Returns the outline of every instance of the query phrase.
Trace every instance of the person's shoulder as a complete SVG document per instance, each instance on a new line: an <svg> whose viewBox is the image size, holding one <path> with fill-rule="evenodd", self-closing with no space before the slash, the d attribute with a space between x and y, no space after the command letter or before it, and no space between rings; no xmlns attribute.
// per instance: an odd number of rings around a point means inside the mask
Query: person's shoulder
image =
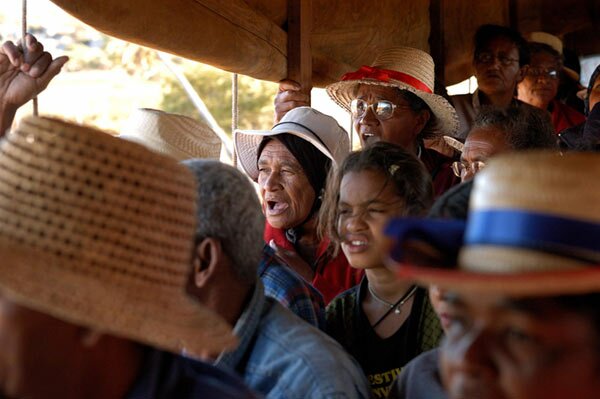
<svg viewBox="0 0 600 399"><path fill-rule="evenodd" d="M189 397L232 398L245 398L249 399L254 398L258 398L258 396L250 390L238 376L209 364L197 361L193 367L194 373L194 387L193 394ZM192 360L187 361L192 362Z"/></svg>
<svg viewBox="0 0 600 399"><path fill-rule="evenodd" d="M150 397L175 397L183 399L189 399L199 397L206 397L222 399L232 399L236 398L249 399L260 397L250 390L239 376L210 364L159 350L152 349L146 353L145 362L146 373L142 373L139 385L125 397L129 399L144 399Z"/></svg>
<svg viewBox="0 0 600 399"><path fill-rule="evenodd" d="M297 390L311 391L311 395L301 397L327 397L328 393L350 393L350 397L356 397L358 392L364 393L368 392L366 380L356 361L350 357L338 343L321 331L297 317L275 301L271 300L271 308L263 317L257 331L257 338L248 363L260 365L269 364L269 369L276 370L280 379ZM306 385L306 381L311 381L310 387Z"/></svg>
<svg viewBox="0 0 600 399"><path fill-rule="evenodd" d="M413 359L404 367L402 372L408 372L407 377L410 377L410 373L429 372L433 371L437 372L438 368L439 348L435 348L433 349L422 353Z"/></svg>
<svg viewBox="0 0 600 399"><path fill-rule="evenodd" d="M389 399L446 399L447 397L443 389L439 375L439 369L438 362L440 349L436 348L421 354L413 359L403 368L399 378L394 384L390 393Z"/></svg>
<svg viewBox="0 0 600 399"><path fill-rule="evenodd" d="M469 103L472 99L473 98L473 94L471 93L468 93L464 94L460 94L448 96L453 104L455 101L459 102L463 102L468 101Z"/></svg>

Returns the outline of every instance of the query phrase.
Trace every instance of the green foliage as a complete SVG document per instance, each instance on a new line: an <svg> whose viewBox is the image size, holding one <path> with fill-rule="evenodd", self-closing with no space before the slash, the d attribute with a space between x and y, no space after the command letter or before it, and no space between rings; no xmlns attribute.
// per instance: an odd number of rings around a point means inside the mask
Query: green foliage
<svg viewBox="0 0 600 399"><path fill-rule="evenodd" d="M220 126L227 132L231 131L232 105L231 74L220 70L196 63L191 63L184 68L186 76ZM238 127L242 129L271 129L273 122L273 99L277 89L277 84L261 81L245 76L239 75L238 84L238 112L239 120ZM166 111L185 115L195 118L199 117L198 113L194 106L179 83L174 76L168 76L163 80L164 94L161 109Z"/></svg>

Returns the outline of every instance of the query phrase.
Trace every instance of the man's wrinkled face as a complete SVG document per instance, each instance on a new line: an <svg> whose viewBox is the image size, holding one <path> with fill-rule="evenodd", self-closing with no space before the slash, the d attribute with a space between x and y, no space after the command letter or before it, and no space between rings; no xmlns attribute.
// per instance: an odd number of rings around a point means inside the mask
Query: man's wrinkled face
<svg viewBox="0 0 600 399"><path fill-rule="evenodd" d="M40 392L51 392L50 388L67 380L72 373L68 366L68 358L74 356L73 342L78 342L78 327L61 321L46 315L19 305L6 298L0 293L0 392L2 397L17 398L35 397Z"/></svg>
<svg viewBox="0 0 600 399"><path fill-rule="evenodd" d="M598 335L590 318L558 306L549 299L524 299L478 294L462 294L446 293L449 326L441 349L440 368L443 383L451 399L562 399L566 398L589 399L599 398L600 390L600 363Z"/></svg>
<svg viewBox="0 0 600 399"><path fill-rule="evenodd" d="M491 40L480 52L473 62L479 90L487 95L497 95L514 94L517 83L521 80L523 76L521 67L519 65L519 54L517 46L511 41L506 38L500 37Z"/></svg>
<svg viewBox="0 0 600 399"><path fill-rule="evenodd" d="M502 130L492 126L481 128L474 128L469 132L462 151L460 161L462 165L461 181L464 182L472 179L477 172L482 169L489 158L497 154L510 150L511 148L505 137L506 133Z"/></svg>

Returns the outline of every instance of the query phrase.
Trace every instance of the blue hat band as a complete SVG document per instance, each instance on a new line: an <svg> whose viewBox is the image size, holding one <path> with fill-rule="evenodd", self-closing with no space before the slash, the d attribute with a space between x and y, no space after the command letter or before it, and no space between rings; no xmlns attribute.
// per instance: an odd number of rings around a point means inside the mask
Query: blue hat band
<svg viewBox="0 0 600 399"><path fill-rule="evenodd" d="M465 235L465 246L476 245L488 245L525 248L542 251L595 263L600 261L600 224L577 220L545 214L514 210L471 211Z"/></svg>

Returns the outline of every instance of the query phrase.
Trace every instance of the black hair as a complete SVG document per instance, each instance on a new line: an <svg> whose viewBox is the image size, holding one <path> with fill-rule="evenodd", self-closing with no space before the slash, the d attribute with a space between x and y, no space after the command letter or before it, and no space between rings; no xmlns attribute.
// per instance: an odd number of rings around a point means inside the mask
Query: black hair
<svg viewBox="0 0 600 399"><path fill-rule="evenodd" d="M488 106L481 109L474 122L472 129L490 127L495 127L504 132L507 141L513 150L552 149L558 149L558 143L556 135L548 113L543 110L524 104L517 106L512 106L506 109Z"/></svg>
<svg viewBox="0 0 600 399"><path fill-rule="evenodd" d="M474 38L474 61L478 58L479 54L485 51L489 43L493 40L500 37L505 38L517 46L519 57L519 66L522 67L530 63L530 55L527 42L518 31L504 26L490 24L486 24L479 27L476 32Z"/></svg>

